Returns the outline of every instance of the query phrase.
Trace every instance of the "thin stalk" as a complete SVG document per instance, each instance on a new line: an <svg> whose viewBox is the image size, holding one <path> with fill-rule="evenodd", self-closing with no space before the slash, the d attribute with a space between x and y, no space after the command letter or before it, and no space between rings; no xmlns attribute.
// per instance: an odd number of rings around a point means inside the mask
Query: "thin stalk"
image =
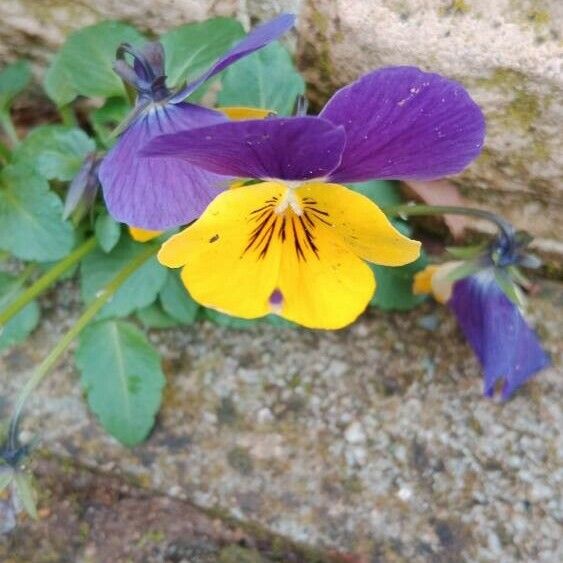
<svg viewBox="0 0 563 563"><path fill-rule="evenodd" d="M11 153L9 149L4 143L0 142L0 161L2 161L2 163L7 164L10 160L10 155Z"/></svg>
<svg viewBox="0 0 563 563"><path fill-rule="evenodd" d="M62 338L38 367L33 375L26 383L20 392L16 402L10 424L9 437L9 444L11 449L15 449L17 445L17 436L19 421L24 405L28 398L55 365L68 347L96 315L122 284L158 250L153 246L149 246L145 251L136 257L120 270L117 274L101 291L91 304L87 307L74 325Z"/></svg>
<svg viewBox="0 0 563 563"><path fill-rule="evenodd" d="M68 104L58 108L58 110L64 125L69 127L73 127L77 126L77 120L73 108L70 104Z"/></svg>
<svg viewBox="0 0 563 563"><path fill-rule="evenodd" d="M508 222L501 217L491 212L479 209L453 206L442 206L410 204L405 204L382 209L387 215L403 217L421 215L463 215L476 217L487 220L495 224L502 234L509 239L514 236L514 227Z"/></svg>
<svg viewBox="0 0 563 563"><path fill-rule="evenodd" d="M31 301L46 290L62 275L71 267L79 261L96 247L96 239L93 237L86 241L66 257L55 265L43 275L33 284L23 292L12 302L0 312L0 329L15 315Z"/></svg>
<svg viewBox="0 0 563 563"><path fill-rule="evenodd" d="M12 120L9 111L0 112L0 124L4 130L12 148L14 148L18 145L20 141Z"/></svg>

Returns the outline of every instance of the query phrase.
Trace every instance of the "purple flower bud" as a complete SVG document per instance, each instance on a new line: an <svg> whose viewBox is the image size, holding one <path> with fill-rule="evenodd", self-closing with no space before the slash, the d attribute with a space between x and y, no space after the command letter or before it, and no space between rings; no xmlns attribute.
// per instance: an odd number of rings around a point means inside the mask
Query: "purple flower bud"
<svg viewBox="0 0 563 563"><path fill-rule="evenodd" d="M79 171L70 183L65 201L63 213L63 218L66 220L73 212L79 208L82 215L92 207L96 198L99 186L98 175L98 171L103 158L94 152L87 155Z"/></svg>

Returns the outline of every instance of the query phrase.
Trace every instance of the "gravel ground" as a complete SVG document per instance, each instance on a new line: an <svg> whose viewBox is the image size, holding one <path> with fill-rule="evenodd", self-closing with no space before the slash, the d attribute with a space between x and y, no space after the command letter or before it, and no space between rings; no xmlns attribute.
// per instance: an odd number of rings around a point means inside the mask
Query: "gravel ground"
<svg viewBox="0 0 563 563"><path fill-rule="evenodd" d="M105 473L132 478L143 488L183 499L300 542L350 555L348 561L445 561L515 561L558 562L563 560L562 534L563 418L560 399L563 386L560 369L548 369L504 405L482 398L479 367L447 310L429 303L408 314L385 314L372 310L350 329L332 333L262 327L241 331L201 323L191 329L156 331L150 336L164 354L168 384L165 405L149 441L128 451L105 434L87 410L69 357L46 383L34 402L25 426L42 432L44 449ZM0 373L8 374L4 404L77 315L73 291L68 287L57 291L45 304L47 319L28 345L0 356ZM563 287L547 282L530 307L537 327L552 354L555 366L561 366ZM48 499L41 508L51 509Z"/></svg>

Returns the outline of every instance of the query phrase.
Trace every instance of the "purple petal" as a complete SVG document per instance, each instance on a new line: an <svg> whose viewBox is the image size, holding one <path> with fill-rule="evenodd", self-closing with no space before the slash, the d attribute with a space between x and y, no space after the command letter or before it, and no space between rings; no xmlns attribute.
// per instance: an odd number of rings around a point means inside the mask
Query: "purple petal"
<svg viewBox="0 0 563 563"><path fill-rule="evenodd" d="M478 155L482 148L485 131L484 119L481 111L461 85L436 74L426 73L415 67L389 67L371 73L337 92L322 111L321 117L346 128L347 143L340 167L330 176L334 182L354 182L372 179L407 179L430 180L459 172Z"/></svg>
<svg viewBox="0 0 563 563"><path fill-rule="evenodd" d="M199 217L210 202L224 187L225 178L197 168L180 160L172 158L154 159L140 156L140 151L148 141L159 135L224 121L224 114L190 104L153 105L130 125L104 159L100 167L99 176L108 210L116 220L137 227L153 230L163 230L188 223Z"/></svg>
<svg viewBox="0 0 563 563"><path fill-rule="evenodd" d="M335 127L327 121L316 117L292 117L230 122L159 137L148 144L143 153L152 156L176 157L194 165L219 174L246 178L265 179L304 180L326 176L339 164L345 141L345 134L341 127Z"/></svg>
<svg viewBox="0 0 563 563"><path fill-rule="evenodd" d="M502 398L506 399L520 386L537 372L550 364L549 357L542 348L536 335L527 324L518 307L507 298L495 281L491 270L483 272L456 282L449 304L455 314L463 332L481 363L485 372L484 394L492 397L498 380L503 380Z"/></svg>
<svg viewBox="0 0 563 563"><path fill-rule="evenodd" d="M262 48L278 38L286 32L294 25L295 19L295 14L282 14L276 18L255 28L243 39L234 46L215 62L215 64L196 80L188 84L172 97L170 101L174 103L180 102L193 92L204 82L234 63L238 60Z"/></svg>

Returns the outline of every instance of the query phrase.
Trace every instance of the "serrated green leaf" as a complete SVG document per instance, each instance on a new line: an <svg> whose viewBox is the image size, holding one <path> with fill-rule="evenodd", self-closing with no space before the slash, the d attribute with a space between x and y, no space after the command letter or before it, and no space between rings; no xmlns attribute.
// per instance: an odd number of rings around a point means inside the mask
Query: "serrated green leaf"
<svg viewBox="0 0 563 563"><path fill-rule="evenodd" d="M107 253L113 249L119 241L121 234L121 225L117 222L108 214L105 213L98 216L95 223L95 236L101 248Z"/></svg>
<svg viewBox="0 0 563 563"><path fill-rule="evenodd" d="M20 471L16 471L14 475L14 479L16 492L25 510L31 518L37 520L38 516L36 507L34 489L33 491L32 481L30 476Z"/></svg>
<svg viewBox="0 0 563 563"><path fill-rule="evenodd" d="M27 61L19 60L7 66L0 71L0 111L4 111L8 109L14 97L26 88L31 79L31 72Z"/></svg>
<svg viewBox="0 0 563 563"><path fill-rule="evenodd" d="M63 205L57 195L50 191L47 181L23 165L12 165L3 169L0 175L0 248L7 250L20 259L44 262L57 260L70 253L74 240L73 226L62 220Z"/></svg>
<svg viewBox="0 0 563 563"><path fill-rule="evenodd" d="M97 148L94 142L82 129L66 127L59 125L46 125L33 130L18 147L13 156L14 162L34 168L41 175L47 179L57 179L63 181L69 181L77 174L86 156Z"/></svg>
<svg viewBox="0 0 563 563"><path fill-rule="evenodd" d="M102 309L99 318L120 317L126 316L137 310L147 307L155 301L166 280L166 270L157 262L156 258L151 258L129 277L125 283L119 288L110 301ZM93 252L84 259L81 265L81 293L85 302L91 302L100 290L114 277L117 272L136 256L144 251L149 243L141 244L133 242L129 237L122 237L120 241L110 253L106 254L101 249Z"/></svg>
<svg viewBox="0 0 563 563"><path fill-rule="evenodd" d="M125 96L125 89L120 79L113 70L112 66L115 60L116 50L120 43L125 42L135 45L141 43L145 38L134 28L123 23L112 21L105 21L79 30L70 34L47 73L45 81L45 88L48 94L59 106L67 104L77 95L82 95L90 97L102 97Z"/></svg>
<svg viewBox="0 0 563 563"><path fill-rule="evenodd" d="M219 106L243 106L256 107L273 110L282 115L291 115L297 96L305 92L305 84L303 79L296 69L290 54L281 43L275 42L245 58L238 61L226 70L222 82L222 88L218 96Z"/></svg>
<svg viewBox="0 0 563 563"><path fill-rule="evenodd" d="M0 493L9 486L12 482L14 477L14 473L12 468L8 466L0 466Z"/></svg>
<svg viewBox="0 0 563 563"><path fill-rule="evenodd" d="M32 301L24 308L7 322L6 325L0 328L0 351L22 341L34 330L38 323L39 319L39 308L36 302ZM0 312L13 301L21 291L21 285L18 278L7 273L0 272Z"/></svg>
<svg viewBox="0 0 563 563"><path fill-rule="evenodd" d="M216 59L229 49L235 41L244 36L244 29L235 19L219 17L202 22L186 24L171 30L161 36L160 40L165 50L167 85L172 88L182 85L186 80L190 81L197 78L214 63Z"/></svg>
<svg viewBox="0 0 563 563"><path fill-rule="evenodd" d="M87 328L81 335L76 355L76 362L81 374L81 382L86 393L89 406L109 433L125 445L134 446L145 439L154 425L155 416L160 407L165 380L161 367L160 357L140 330L129 323L109 320L97 323Z"/></svg>
<svg viewBox="0 0 563 563"><path fill-rule="evenodd" d="M415 261L402 267L390 267L375 265L371 265L376 278L376 291L374 296L371 301L371 305L375 306L382 310L389 311L395 310L400 311L404 311L409 310L417 306L425 300L427 296L421 295L414 295L412 290L413 286L413 279L415 274L426 266L428 262L425 253L421 253L421 256Z"/></svg>
<svg viewBox="0 0 563 563"><path fill-rule="evenodd" d="M181 323L186 325L193 324L197 318L200 307L191 297L180 280L178 272L174 271L169 271L164 285L160 292L160 299L163 308L166 313Z"/></svg>
<svg viewBox="0 0 563 563"><path fill-rule="evenodd" d="M137 317L144 327L160 329L171 328L179 325L178 321L169 315L163 310L158 302L156 302L147 307L137 311Z"/></svg>
<svg viewBox="0 0 563 563"><path fill-rule="evenodd" d="M397 182L378 180L372 180L370 181L347 184L347 187L366 196L367 197L380 207L392 207L402 203L403 199Z"/></svg>

